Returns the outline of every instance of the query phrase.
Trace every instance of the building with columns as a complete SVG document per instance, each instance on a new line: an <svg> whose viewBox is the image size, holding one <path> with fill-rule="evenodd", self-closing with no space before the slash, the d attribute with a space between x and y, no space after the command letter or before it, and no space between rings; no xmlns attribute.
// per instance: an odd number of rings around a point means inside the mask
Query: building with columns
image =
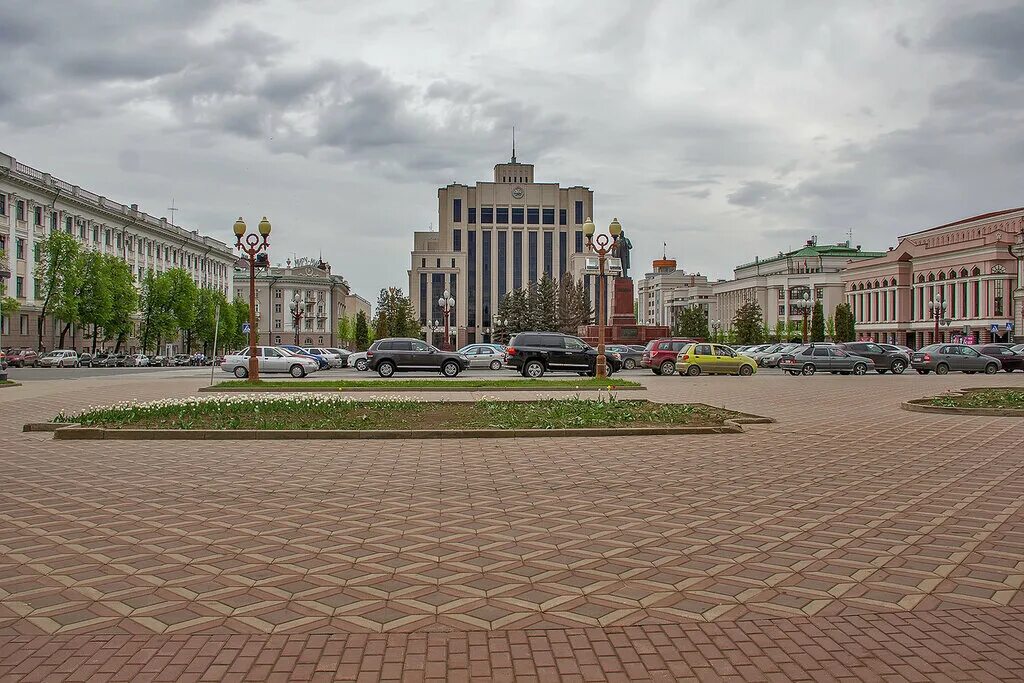
<svg viewBox="0 0 1024 683"><path fill-rule="evenodd" d="M234 262L237 257L231 247L217 240L173 224L164 217L157 218L140 210L137 204L124 205L19 162L12 156L0 153L0 247L5 253L11 275L6 292L20 303L19 311L2 318L2 342L5 347L37 348L41 285L35 277L35 269L40 260L38 246L51 232L62 231L74 236L84 248L118 256L127 262L138 285L150 269L157 274L173 268L185 269L199 287L218 290L230 296ZM59 333L64 323L50 318L44 321L43 350L52 350L59 342ZM73 325L64 346L82 351L92 347L84 334ZM134 352L138 341L130 338L121 350Z"/></svg>
<svg viewBox="0 0 1024 683"><path fill-rule="evenodd" d="M939 341L948 341L952 335L973 336L979 342L1006 342L1021 337L1023 296L1020 284L1024 279L1024 207L979 215L899 237L898 245L880 257L850 264L843 274L844 295L853 309L858 335L878 341L888 341L916 348ZM937 336L929 302L942 301L947 307L941 319Z"/></svg>
<svg viewBox="0 0 1024 683"><path fill-rule="evenodd" d="M545 274L557 280L565 273L582 272L582 258L573 258L584 253L583 222L593 214L593 191L583 186L562 187L557 183L535 181L533 164L518 163L514 150L510 162L495 164L492 180L468 185L454 183L438 189L438 231L415 231L409 276L410 297L425 338L429 334L433 320L443 323L443 312L436 302L445 290L449 290L456 301L451 321L459 345L491 339L492 316L507 293L536 282Z"/></svg>
<svg viewBox="0 0 1024 683"><path fill-rule="evenodd" d="M717 301L713 294L712 286L707 277L699 273L689 273L677 268L677 262L673 259L664 258L653 261L652 270L636 281L638 309L637 322L642 325L672 327L676 318L683 308L699 307L703 309L710 320L717 319Z"/></svg>
<svg viewBox="0 0 1024 683"><path fill-rule="evenodd" d="M791 304L808 293L813 300L821 301L826 317L845 299L842 272L853 264L882 256L883 252L868 252L847 242L821 245L813 235L802 248L765 259L758 258L734 269L734 279L713 281L711 287L715 300L715 313L709 317L720 319L724 329L729 329L738 309L747 300L756 301L761 308L766 325L772 330L780 320L786 326L791 321L803 321L803 315Z"/></svg>

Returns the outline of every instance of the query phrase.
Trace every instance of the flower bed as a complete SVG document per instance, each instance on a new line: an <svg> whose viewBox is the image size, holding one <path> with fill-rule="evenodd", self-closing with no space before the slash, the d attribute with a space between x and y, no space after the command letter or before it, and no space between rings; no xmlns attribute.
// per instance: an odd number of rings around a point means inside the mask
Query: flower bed
<svg viewBox="0 0 1024 683"><path fill-rule="evenodd" d="M927 404L942 407L1013 409L1024 410L1024 389L975 389L960 393L949 394L930 398Z"/></svg>
<svg viewBox="0 0 1024 683"><path fill-rule="evenodd" d="M201 390L205 392L238 391L282 391L409 390L473 391L484 390L509 391L578 390L596 390L644 389L642 385L634 381L616 378L603 379L579 377L575 378L540 379L446 379L418 378L404 379L328 380L307 379L299 380L263 380L253 383L243 380L227 380Z"/></svg>

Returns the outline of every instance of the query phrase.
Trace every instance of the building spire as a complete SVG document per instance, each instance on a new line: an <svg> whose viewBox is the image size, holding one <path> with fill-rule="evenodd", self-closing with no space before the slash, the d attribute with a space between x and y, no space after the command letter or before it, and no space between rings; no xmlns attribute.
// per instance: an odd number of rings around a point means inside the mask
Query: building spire
<svg viewBox="0 0 1024 683"><path fill-rule="evenodd" d="M517 163L516 159L515 144L515 127L513 124L512 131L512 150L511 163Z"/></svg>

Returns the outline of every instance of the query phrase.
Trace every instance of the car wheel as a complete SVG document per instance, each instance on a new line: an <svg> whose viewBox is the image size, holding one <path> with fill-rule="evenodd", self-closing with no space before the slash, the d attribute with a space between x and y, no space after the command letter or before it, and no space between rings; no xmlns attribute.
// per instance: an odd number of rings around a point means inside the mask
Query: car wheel
<svg viewBox="0 0 1024 683"><path fill-rule="evenodd" d="M906 367L906 363L901 360L894 360L890 367L892 374L901 374L905 371Z"/></svg>
<svg viewBox="0 0 1024 683"><path fill-rule="evenodd" d="M290 367L289 373L292 377L297 378L303 378L306 376L306 372L303 366L299 364L295 364Z"/></svg>
<svg viewBox="0 0 1024 683"><path fill-rule="evenodd" d="M391 377L395 371L395 365L390 361L385 360L378 364L377 371L379 376L387 378Z"/></svg>
<svg viewBox="0 0 1024 683"><path fill-rule="evenodd" d="M674 361L667 361L662 362L660 368L661 374L667 376L672 375L675 371Z"/></svg>
<svg viewBox="0 0 1024 683"><path fill-rule="evenodd" d="M460 367L458 363L454 361L447 361L441 366L441 371L444 376L449 378L456 377L460 371Z"/></svg>
<svg viewBox="0 0 1024 683"><path fill-rule="evenodd" d="M949 370L948 364L941 363L936 366L935 371L937 375L944 375L948 374Z"/></svg>
<svg viewBox="0 0 1024 683"><path fill-rule="evenodd" d="M806 376L809 376L814 374L816 370L815 365L808 363L803 366L801 373Z"/></svg>
<svg viewBox="0 0 1024 683"><path fill-rule="evenodd" d="M742 365L739 370L739 376L751 376L754 370L753 370L752 366L748 365Z"/></svg>
<svg viewBox="0 0 1024 683"><path fill-rule="evenodd" d="M355 362L355 367L357 371L368 371L368 362L364 359L360 359Z"/></svg>
<svg viewBox="0 0 1024 683"><path fill-rule="evenodd" d="M496 371L501 369L501 362L497 360L493 360L490 364L490 369Z"/></svg>
<svg viewBox="0 0 1024 683"><path fill-rule="evenodd" d="M985 374L994 374L998 371L998 367L995 363L991 363L985 366Z"/></svg>
<svg viewBox="0 0 1024 683"><path fill-rule="evenodd" d="M623 363L623 369L630 370L635 369L636 365L635 361L632 359L626 359Z"/></svg>
<svg viewBox="0 0 1024 683"><path fill-rule="evenodd" d="M239 366L234 369L233 373L235 377L240 378L245 378L248 376L248 372L246 368L242 366Z"/></svg>
<svg viewBox="0 0 1024 683"><path fill-rule="evenodd" d="M531 360L526 363L523 369L523 375L534 379L542 377L545 371L543 364L537 360Z"/></svg>
<svg viewBox="0 0 1024 683"><path fill-rule="evenodd" d="M686 374L690 376L699 376L701 373L701 368L696 365L690 365L687 369Z"/></svg>
<svg viewBox="0 0 1024 683"><path fill-rule="evenodd" d="M854 365L854 366L852 371L854 375L862 375L866 374L867 370L867 365L862 363L858 363Z"/></svg>

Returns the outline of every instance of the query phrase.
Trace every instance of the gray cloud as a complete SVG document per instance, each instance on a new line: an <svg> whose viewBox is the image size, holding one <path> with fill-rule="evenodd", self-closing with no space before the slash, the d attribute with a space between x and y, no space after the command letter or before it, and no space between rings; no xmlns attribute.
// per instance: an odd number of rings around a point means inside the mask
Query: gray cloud
<svg viewBox="0 0 1024 683"><path fill-rule="evenodd" d="M761 181L745 181L734 191L727 195L728 202L734 205L746 207L755 207L772 202L785 196L786 192L783 186L779 184Z"/></svg>
<svg viewBox="0 0 1024 683"><path fill-rule="evenodd" d="M927 43L933 49L952 52L985 60L999 77L1006 80L1018 80L1024 75L1024 6L1017 2L994 10L946 18L938 27Z"/></svg>

